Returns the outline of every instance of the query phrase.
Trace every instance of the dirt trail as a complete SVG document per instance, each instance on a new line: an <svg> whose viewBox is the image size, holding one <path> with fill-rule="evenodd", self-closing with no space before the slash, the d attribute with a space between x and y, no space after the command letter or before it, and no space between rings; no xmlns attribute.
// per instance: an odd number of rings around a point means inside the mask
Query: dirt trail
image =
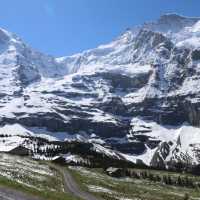
<svg viewBox="0 0 200 200"><path fill-rule="evenodd" d="M81 190L80 188L72 176L69 172L69 171L62 169L63 176L64 178L64 182L65 186L64 187L66 192L70 192L71 193L75 196L80 198L84 200L103 200L103 199L95 197L95 196L87 192Z"/></svg>

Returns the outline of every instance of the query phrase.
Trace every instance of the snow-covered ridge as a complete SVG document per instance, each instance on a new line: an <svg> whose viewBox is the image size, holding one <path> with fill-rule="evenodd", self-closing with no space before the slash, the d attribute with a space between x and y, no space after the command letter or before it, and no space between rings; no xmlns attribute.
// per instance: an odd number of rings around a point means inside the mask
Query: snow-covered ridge
<svg viewBox="0 0 200 200"><path fill-rule="evenodd" d="M28 65L35 71L41 76L48 77L54 77L70 73L81 72L86 70L91 72L97 69L90 66L100 66L97 68L106 67L103 65L124 65L131 62L134 63L133 57L135 53L137 57L137 48L133 50L136 41L135 40L140 33L143 29L155 32L159 32L168 38L172 39L173 42L178 46L183 46L185 42L186 44L192 47L198 47L200 31L199 20L200 18L193 18L180 16L176 14L166 14L162 16L155 22L149 22L142 25L126 31L126 32L112 42L108 44L102 45L94 49L88 50L81 53L70 56L58 58L54 58L50 56L43 54L34 50L28 46L17 36L2 29L0 30L1 35L0 39L0 43L5 43L7 40L7 45L6 50L4 47L4 52L2 56L2 62L19 62L19 64ZM14 57L13 60L10 60L11 55ZM25 74L29 73L27 68ZM31 60L31 63L28 61Z"/></svg>
<svg viewBox="0 0 200 200"><path fill-rule="evenodd" d="M199 47L199 39L200 33L199 22L200 18L194 17L186 17L175 14L166 14L162 16L155 22L149 22L135 28L128 30L118 38L109 44L101 45L95 49L88 50L78 54L73 55L73 56L57 58L57 61L64 64L68 68L68 72L71 73L87 70L91 66L113 65L121 65L129 63L135 61L133 60L134 54L138 57L137 49L138 47L133 48L136 42L135 40L142 30L145 30L160 33L167 38L168 38L176 45L180 47L185 45L192 48L196 48Z"/></svg>
<svg viewBox="0 0 200 200"><path fill-rule="evenodd" d="M51 56L43 54L35 50L34 50L23 42L19 37L3 29L0 29L0 62L1 66L4 65L9 65L11 69L13 67L12 72L19 72L19 76L23 77L20 77L22 82L24 81L28 83L37 79L40 77L53 77L62 76L66 74L67 70L61 65L57 63L55 58Z"/></svg>

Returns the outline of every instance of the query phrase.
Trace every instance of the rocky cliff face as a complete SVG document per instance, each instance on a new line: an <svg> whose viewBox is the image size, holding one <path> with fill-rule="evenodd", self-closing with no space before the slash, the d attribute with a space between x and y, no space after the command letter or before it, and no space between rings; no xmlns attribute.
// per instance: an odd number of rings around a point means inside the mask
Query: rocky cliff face
<svg viewBox="0 0 200 200"><path fill-rule="evenodd" d="M95 145L100 145L95 150L105 153L106 151L117 152L118 157L133 162L142 162L148 165L167 167L170 162L182 161L189 156L191 164L199 164L198 146L200 142L200 114L199 110L200 74L200 19L183 17L175 14L170 14L163 16L155 22L147 23L127 31L111 43L68 57L56 58L42 54L32 49L16 36L4 30L0 30L0 119L2 126L0 131L3 139L5 134L10 135L12 141L21 134L27 137L39 137L62 141L67 140L83 141ZM18 138L15 144L24 144L22 140ZM0 143L3 149L10 144L8 139L8 144ZM19 130L15 131L11 128L17 124Z"/></svg>

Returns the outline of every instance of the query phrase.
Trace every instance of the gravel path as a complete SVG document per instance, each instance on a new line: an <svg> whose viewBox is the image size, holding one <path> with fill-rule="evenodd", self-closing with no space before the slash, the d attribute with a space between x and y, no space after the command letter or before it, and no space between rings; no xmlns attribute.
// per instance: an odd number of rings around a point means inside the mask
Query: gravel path
<svg viewBox="0 0 200 200"><path fill-rule="evenodd" d="M65 187L65 191L68 192L72 193L73 195L80 198L84 200L103 200L103 199L95 197L95 196L87 192L81 190L77 183L76 183L74 179L71 175L67 170L62 170L62 171L64 178Z"/></svg>

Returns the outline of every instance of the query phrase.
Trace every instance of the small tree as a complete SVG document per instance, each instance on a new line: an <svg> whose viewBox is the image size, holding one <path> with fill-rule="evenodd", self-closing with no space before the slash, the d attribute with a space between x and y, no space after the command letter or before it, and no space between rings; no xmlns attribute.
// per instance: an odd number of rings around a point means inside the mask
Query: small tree
<svg viewBox="0 0 200 200"><path fill-rule="evenodd" d="M179 175L177 182L178 187L179 186L183 186L183 182L180 176Z"/></svg>
<svg viewBox="0 0 200 200"><path fill-rule="evenodd" d="M188 193L187 192L184 196L183 200L189 200L190 198Z"/></svg>

